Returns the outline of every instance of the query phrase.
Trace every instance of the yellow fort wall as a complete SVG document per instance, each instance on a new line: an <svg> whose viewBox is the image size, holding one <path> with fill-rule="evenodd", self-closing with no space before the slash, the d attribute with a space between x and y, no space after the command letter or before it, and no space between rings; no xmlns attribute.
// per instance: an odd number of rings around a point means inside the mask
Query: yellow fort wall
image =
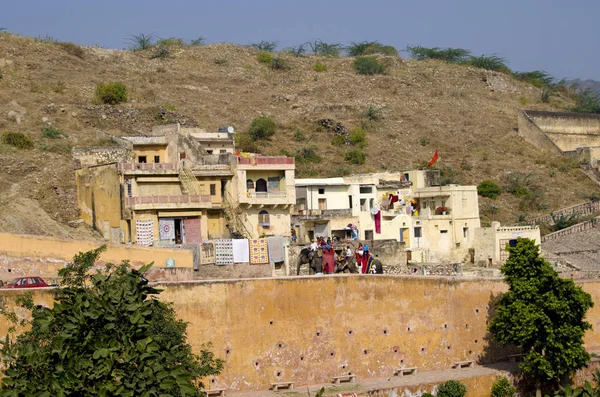
<svg viewBox="0 0 600 397"><path fill-rule="evenodd" d="M350 372L356 374L358 379L389 377L398 366L417 366L420 370L449 369L454 361L471 360L483 363L496 362L512 352L489 343L486 331L490 301L506 290L506 285L499 279L462 280L437 277L423 277L340 275L336 276L278 279L254 279L205 282L171 283L163 284L162 300L172 302L179 317L189 323L188 338L197 353L203 343L212 342L214 354L227 361L223 373L212 383L212 387L224 387L234 390L252 390L267 389L270 382L289 380L299 385L331 382L331 377ZM594 329L586 334L586 345L591 352L600 345L600 306L596 305L587 316ZM598 301L600 282L586 282L581 285ZM16 291L2 291L0 295L14 298ZM41 292L36 292L35 299L49 299ZM0 339L6 331L6 326L0 323Z"/></svg>

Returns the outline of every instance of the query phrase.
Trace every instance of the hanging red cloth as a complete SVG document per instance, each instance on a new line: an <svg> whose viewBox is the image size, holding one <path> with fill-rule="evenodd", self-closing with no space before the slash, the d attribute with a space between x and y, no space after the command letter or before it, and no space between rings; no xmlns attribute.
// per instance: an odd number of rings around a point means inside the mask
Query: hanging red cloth
<svg viewBox="0 0 600 397"><path fill-rule="evenodd" d="M374 218L375 227L375 231L377 234L381 234L381 211L378 211Z"/></svg>
<svg viewBox="0 0 600 397"><path fill-rule="evenodd" d="M438 159L439 158L438 151L439 150L436 150L434 155L431 160L428 164L427 167L431 167Z"/></svg>

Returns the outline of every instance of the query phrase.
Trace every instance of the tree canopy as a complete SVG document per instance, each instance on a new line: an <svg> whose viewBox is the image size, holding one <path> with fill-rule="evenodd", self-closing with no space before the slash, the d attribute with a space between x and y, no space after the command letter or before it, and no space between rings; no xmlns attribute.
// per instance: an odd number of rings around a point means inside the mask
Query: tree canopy
<svg viewBox="0 0 600 397"><path fill-rule="evenodd" d="M495 340L502 344L508 344L521 347L524 355L520 367L523 372L538 382L545 381L557 381L586 366L591 355L583 347L583 337L586 330L591 329L591 325L584 320L587 310L593 306L592 297L570 279L561 279L549 263L540 257L539 248L533 240L518 238L515 247L508 247L509 258L501 270L510 289L502 295L495 307L495 314L489 325L489 330Z"/></svg>
<svg viewBox="0 0 600 397"><path fill-rule="evenodd" d="M0 397L35 396L39 397L52 396L199 396L199 378L220 373L224 362L214 357L208 346L203 346L199 356L192 353L191 347L186 341L186 323L176 318L173 307L155 298L161 291L150 286L143 275L152 265L147 265L138 270L132 269L127 262L116 265L107 265L106 271L93 274L89 272L105 247L92 251L78 254L70 265L60 271L63 287L54 290L55 300L53 308L35 306L30 297L20 300L20 304L31 311L30 330L19 335L14 339L7 337L0 352L4 366Z"/></svg>

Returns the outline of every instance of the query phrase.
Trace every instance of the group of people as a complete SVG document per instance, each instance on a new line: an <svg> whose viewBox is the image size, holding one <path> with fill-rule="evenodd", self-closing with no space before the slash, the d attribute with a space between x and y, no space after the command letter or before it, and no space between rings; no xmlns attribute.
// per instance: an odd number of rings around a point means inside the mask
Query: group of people
<svg viewBox="0 0 600 397"><path fill-rule="evenodd" d="M358 274L383 274L383 267L377 256L370 253L369 246L359 243L353 254L351 245L347 245L338 258L341 268L346 268L353 269L350 265L354 261ZM323 260L323 273L332 273L336 271L336 256L332 240L328 237L318 237L317 240L313 240L310 246L310 250L314 252L317 257L322 256Z"/></svg>

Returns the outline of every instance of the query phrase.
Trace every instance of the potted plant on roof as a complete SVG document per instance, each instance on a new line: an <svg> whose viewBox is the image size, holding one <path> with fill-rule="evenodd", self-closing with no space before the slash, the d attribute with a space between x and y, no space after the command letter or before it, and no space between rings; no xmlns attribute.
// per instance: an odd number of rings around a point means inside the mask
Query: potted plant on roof
<svg viewBox="0 0 600 397"><path fill-rule="evenodd" d="M438 206L435 211L435 214L438 215L446 215L449 213L450 209L449 207L443 206Z"/></svg>

